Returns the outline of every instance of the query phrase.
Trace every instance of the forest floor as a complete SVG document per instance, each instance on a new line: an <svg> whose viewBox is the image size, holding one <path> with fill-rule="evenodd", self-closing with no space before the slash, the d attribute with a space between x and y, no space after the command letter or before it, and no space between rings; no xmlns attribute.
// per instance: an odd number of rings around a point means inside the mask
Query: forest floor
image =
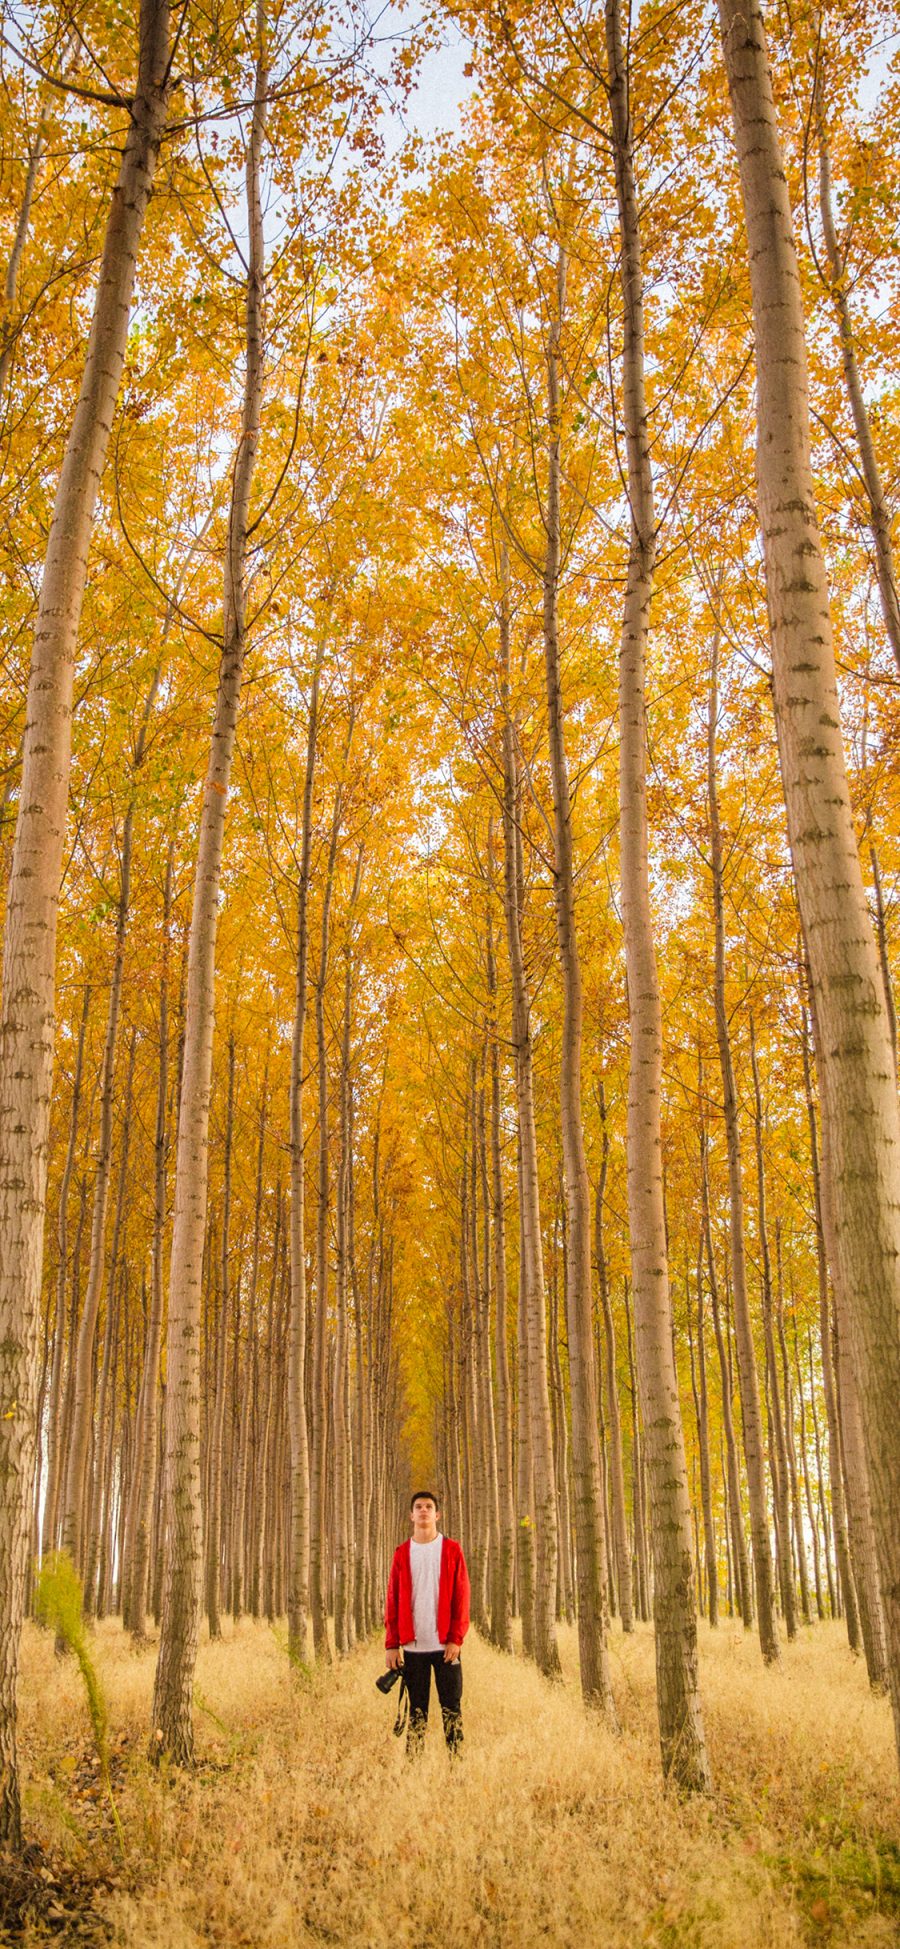
<svg viewBox="0 0 900 1949"><path fill-rule="evenodd" d="M373 1687L384 1660L377 1640L303 1685L291 1684L283 1634L247 1620L230 1631L222 1643L200 1645L196 1691L199 1765L190 1777L151 1768L145 1760L155 1649L133 1650L114 1621L99 1626L92 1642L109 1705L113 1787L124 1840L124 1857L97 1776L79 1673L72 1659L56 1660L50 1636L29 1626L24 1648L21 1723L28 1853L18 1881L9 1861L0 1861L0 1942L121 1944L123 1949L304 1949L304 1945L356 1945L360 1949L515 1949L659 1945L661 1949L817 1943L879 1945L900 1941L900 1801L888 1703L872 1696L837 1624L805 1630L774 1672L762 1669L755 1640L728 1621L714 1634L701 1625L702 1692L715 1779L714 1796L684 1805L660 1783L655 1720L652 1634L645 1626L627 1640L614 1629L611 1666L624 1731L614 1739L579 1704L575 1632L561 1632L566 1683L550 1686L530 1667L470 1638L464 1654L466 1753L451 1770L433 1712L424 1755L411 1767L392 1731L395 1703Z"/></svg>

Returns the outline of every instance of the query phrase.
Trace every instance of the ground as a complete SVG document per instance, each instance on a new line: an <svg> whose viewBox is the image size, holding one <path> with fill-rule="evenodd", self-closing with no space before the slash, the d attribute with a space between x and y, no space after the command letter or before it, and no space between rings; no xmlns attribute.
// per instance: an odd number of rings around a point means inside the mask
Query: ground
<svg viewBox="0 0 900 1949"><path fill-rule="evenodd" d="M615 1739L579 1704L575 1633L562 1630L565 1684L549 1685L530 1667L470 1638L464 1652L466 1751L452 1770L434 1721L421 1762L410 1768L392 1731L396 1694L384 1698L373 1685L384 1659L377 1640L304 1684L291 1680L284 1631L245 1621L199 1653L196 1694L199 1766L192 1777L157 1772L145 1762L155 1649L133 1650L116 1622L107 1621L94 1634L95 1657L109 1703L113 1785L124 1841L124 1858L97 1776L79 1673L72 1659L57 1660L51 1637L29 1626L24 1647L21 1730L28 1851L22 1870L0 1860L0 1942L112 1943L126 1949L299 1949L324 1943L366 1949L633 1948L722 1949L811 1943L885 1945L900 1940L900 1794L888 1703L872 1697L838 1625L816 1626L786 1648L780 1670L764 1671L755 1641L732 1623L701 1632L702 1691L714 1773L713 1797L684 1804L660 1783L653 1697L653 1643L649 1629L611 1639L613 1678L624 1730Z"/></svg>

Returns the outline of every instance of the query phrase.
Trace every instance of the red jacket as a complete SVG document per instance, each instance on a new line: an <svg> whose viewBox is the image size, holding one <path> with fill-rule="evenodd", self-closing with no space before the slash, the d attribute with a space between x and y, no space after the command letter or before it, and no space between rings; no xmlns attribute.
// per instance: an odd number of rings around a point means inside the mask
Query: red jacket
<svg viewBox="0 0 900 1949"><path fill-rule="evenodd" d="M469 1627L470 1584L462 1548L458 1542L445 1536L442 1540L437 1616L437 1635L441 1643L461 1644ZM395 1550L390 1572L385 1605L386 1649L391 1650L414 1641L410 1544L408 1539Z"/></svg>

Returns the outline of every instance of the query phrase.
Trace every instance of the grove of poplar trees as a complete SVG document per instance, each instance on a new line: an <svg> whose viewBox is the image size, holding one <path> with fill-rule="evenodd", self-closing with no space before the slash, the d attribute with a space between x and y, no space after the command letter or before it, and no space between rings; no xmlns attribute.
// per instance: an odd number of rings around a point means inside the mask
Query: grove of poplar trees
<svg viewBox="0 0 900 1949"><path fill-rule="evenodd" d="M900 20L888 0L684 0L444 0L421 19L347 0L7 1L0 50L0 601L4 929L0 1058L0 1844L23 1845L17 1721L20 1645L41 1563L68 1552L91 1620L113 1615L156 1663L147 1751L192 1766L197 1644L240 1617L287 1621L285 1685L374 1635L410 1489L430 1479L469 1560L476 1631L557 1679L560 1625L575 1624L584 1707L619 1729L611 1630L653 1625L661 1769L684 1792L716 1788L716 1745L706 1732L697 1618L755 1633L762 1685L798 1632L836 1618L900 1734L900 1133L894 981L900 877L900 605L894 556L900 471ZM450 31L468 52L460 132L426 139L408 113L420 60Z"/></svg>

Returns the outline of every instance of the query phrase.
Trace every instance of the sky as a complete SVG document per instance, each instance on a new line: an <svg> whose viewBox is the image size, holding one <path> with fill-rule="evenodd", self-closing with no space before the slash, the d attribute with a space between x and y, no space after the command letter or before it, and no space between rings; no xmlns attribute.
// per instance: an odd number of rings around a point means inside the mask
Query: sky
<svg viewBox="0 0 900 1949"><path fill-rule="evenodd" d="M469 46L456 29L451 27L445 44L427 55L418 77L415 95L411 104L411 119L419 132L425 135L441 132L455 133L459 129L461 108L475 87L474 77L466 77L463 71L470 54Z"/></svg>
<svg viewBox="0 0 900 1949"><path fill-rule="evenodd" d="M465 75L464 68L470 57L469 43L449 20L445 27L443 43L426 54L417 74L415 88L404 113L405 127L427 138L442 133L456 134L459 130L462 107L475 88L474 78ZM384 47L384 65L387 70L391 53L415 26L418 17L415 5L404 4L404 0L388 0L377 11L377 37ZM390 151L402 141L403 127L398 126L396 145L388 141Z"/></svg>

